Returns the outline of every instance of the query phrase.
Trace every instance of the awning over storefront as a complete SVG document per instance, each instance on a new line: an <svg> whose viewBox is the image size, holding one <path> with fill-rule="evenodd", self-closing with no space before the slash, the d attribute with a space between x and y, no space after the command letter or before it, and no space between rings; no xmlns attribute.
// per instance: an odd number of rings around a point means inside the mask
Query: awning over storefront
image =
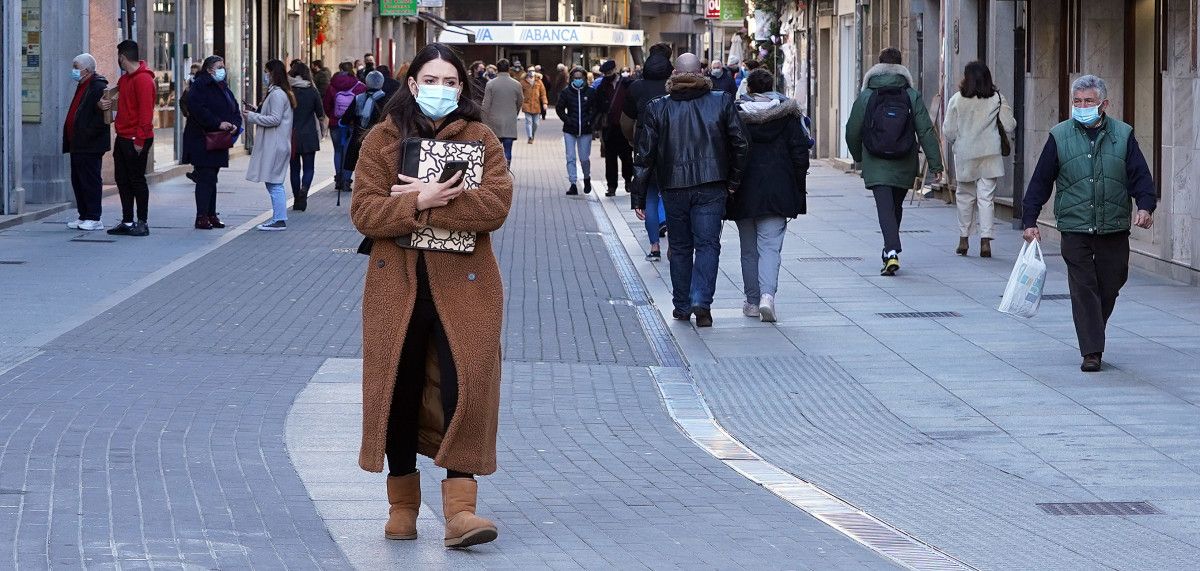
<svg viewBox="0 0 1200 571"><path fill-rule="evenodd" d="M631 30L591 25L580 25L553 23L541 23L529 24L454 22L454 24L475 32L475 44L514 45L562 45L625 46L629 47L642 46L644 41L644 30ZM439 33L438 42L450 44L469 44L467 35L446 30Z"/></svg>

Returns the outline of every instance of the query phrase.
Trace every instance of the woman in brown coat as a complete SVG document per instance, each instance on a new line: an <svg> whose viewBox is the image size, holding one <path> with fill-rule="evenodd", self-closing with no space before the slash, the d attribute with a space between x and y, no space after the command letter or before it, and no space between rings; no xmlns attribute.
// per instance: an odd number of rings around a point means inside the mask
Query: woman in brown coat
<svg viewBox="0 0 1200 571"><path fill-rule="evenodd" d="M501 372L500 342L504 288L488 234L502 226L511 205L513 184L499 139L482 122L463 64L447 46L437 43L426 46L412 62L403 85L388 105L387 118L366 135L356 170L351 215L357 230L375 240L368 269L363 304L363 435L359 464L365 470L382 472L386 455L389 473L387 487L390 509L384 535L390 539L416 539L416 516L421 502L416 453L428 456L448 473L442 484L447 547L464 547L496 539L496 525L475 514L477 484L472 475L494 473ZM464 191L460 173L444 183L424 182L398 174L401 144L408 136L484 143L484 175L479 187ZM403 249L393 239L426 227L479 233L473 254Z"/></svg>

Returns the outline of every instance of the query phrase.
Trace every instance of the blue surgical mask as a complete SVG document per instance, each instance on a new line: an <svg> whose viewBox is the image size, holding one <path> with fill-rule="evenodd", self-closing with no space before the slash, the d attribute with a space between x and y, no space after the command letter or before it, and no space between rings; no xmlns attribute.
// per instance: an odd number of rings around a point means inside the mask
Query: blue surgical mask
<svg viewBox="0 0 1200 571"><path fill-rule="evenodd" d="M442 85L418 85L417 102L422 112L428 117L436 121L445 117L458 108L459 91L454 88Z"/></svg>
<svg viewBox="0 0 1200 571"><path fill-rule="evenodd" d="M584 82L585 83L583 79L575 79L573 80L572 81L572 86L577 89L580 89L584 86Z"/></svg>
<svg viewBox="0 0 1200 571"><path fill-rule="evenodd" d="M1100 117L1099 105L1092 107L1072 107L1072 118L1085 126L1090 126L1096 123Z"/></svg>
<svg viewBox="0 0 1200 571"><path fill-rule="evenodd" d="M77 82L81 81L82 77L82 73L80 69L73 68L71 71L71 76L73 81Z"/></svg>
<svg viewBox="0 0 1200 571"><path fill-rule="evenodd" d="M224 82L226 79L227 73L225 68L220 68L215 71L213 75L213 79L218 82Z"/></svg>

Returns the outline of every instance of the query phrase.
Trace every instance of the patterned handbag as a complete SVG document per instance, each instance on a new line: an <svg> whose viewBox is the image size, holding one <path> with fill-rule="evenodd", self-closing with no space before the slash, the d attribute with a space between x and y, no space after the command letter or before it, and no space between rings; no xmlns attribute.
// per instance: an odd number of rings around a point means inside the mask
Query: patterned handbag
<svg viewBox="0 0 1200 571"><path fill-rule="evenodd" d="M464 167L464 184L467 191L479 188L482 184L484 168L484 145L482 141L464 142L417 138L408 138L403 141L402 148L403 165L401 170L402 174L427 182L440 181L449 164L456 163L459 168ZM395 243L404 248L469 254L473 252L476 244L477 234L473 232L456 231L429 227L425 227L415 232L395 239Z"/></svg>

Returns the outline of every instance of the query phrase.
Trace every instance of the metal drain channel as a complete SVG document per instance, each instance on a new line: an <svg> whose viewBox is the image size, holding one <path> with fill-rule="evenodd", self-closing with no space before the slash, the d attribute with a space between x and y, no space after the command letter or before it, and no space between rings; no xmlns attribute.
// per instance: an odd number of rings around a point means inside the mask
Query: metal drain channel
<svg viewBox="0 0 1200 571"><path fill-rule="evenodd" d="M731 435L716 421L687 368L686 361L662 317L652 304L647 290L616 234L616 230L598 199L588 199L589 206L601 232L602 238L624 287L636 309L639 321L661 366L648 368L671 418L695 444L742 475L855 541L908 569L920 571L970 570L974 568L931 546L883 522L826 491L783 470L759 456Z"/></svg>

